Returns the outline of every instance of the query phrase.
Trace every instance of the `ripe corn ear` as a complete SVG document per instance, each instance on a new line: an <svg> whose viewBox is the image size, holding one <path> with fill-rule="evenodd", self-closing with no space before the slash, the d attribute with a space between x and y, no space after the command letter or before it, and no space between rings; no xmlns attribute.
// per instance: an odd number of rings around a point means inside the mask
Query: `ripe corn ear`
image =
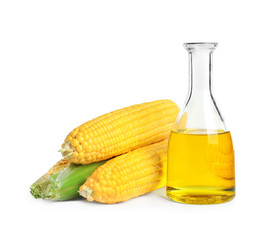
<svg viewBox="0 0 272 240"><path fill-rule="evenodd" d="M179 107L171 100L160 100L156 101L135 105L108 113L85 123L70 132L63 143L61 151L63 156L71 162L79 164L87 164L111 158L113 157L150 144L161 141L169 136L171 127L175 120L179 111Z"/></svg>
<svg viewBox="0 0 272 240"><path fill-rule="evenodd" d="M163 141L147 146L116 157L110 160L100 167L96 169L93 173L80 188L79 193L89 201L95 201L103 203L112 203L121 202L147 193L161 187L165 186L166 182L166 171L167 149L168 140Z"/></svg>

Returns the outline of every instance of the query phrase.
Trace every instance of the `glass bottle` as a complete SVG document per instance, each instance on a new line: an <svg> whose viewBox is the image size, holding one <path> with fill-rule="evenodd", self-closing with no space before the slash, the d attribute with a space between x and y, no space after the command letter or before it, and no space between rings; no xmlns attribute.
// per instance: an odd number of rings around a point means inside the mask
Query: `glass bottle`
<svg viewBox="0 0 272 240"><path fill-rule="evenodd" d="M235 196L235 189L234 154L231 135L227 129L214 99L212 91L212 56L213 52L217 46L217 43L211 43L185 43L184 46L189 53L189 91L185 106L181 110L173 127L169 141L167 172L167 196L171 199L178 202L193 204L208 204L221 203L229 201Z"/></svg>

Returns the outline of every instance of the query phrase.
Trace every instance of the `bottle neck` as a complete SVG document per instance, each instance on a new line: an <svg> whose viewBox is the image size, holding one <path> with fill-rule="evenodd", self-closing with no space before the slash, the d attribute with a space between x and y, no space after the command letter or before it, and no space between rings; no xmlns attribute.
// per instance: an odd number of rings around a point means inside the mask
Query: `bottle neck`
<svg viewBox="0 0 272 240"><path fill-rule="evenodd" d="M210 49L202 49L198 50L193 50L189 51L189 94L191 98L197 97L198 99L201 98L208 97L212 95L212 50Z"/></svg>
<svg viewBox="0 0 272 240"><path fill-rule="evenodd" d="M185 105L180 114L177 123L176 128L179 130L196 130L200 132L203 130L210 133L214 132L226 132L227 130L222 117L216 104L215 100L212 95L212 59L213 51L217 48L217 43L209 42L201 42L199 43L185 43L184 46L189 53L189 94L186 100Z"/></svg>

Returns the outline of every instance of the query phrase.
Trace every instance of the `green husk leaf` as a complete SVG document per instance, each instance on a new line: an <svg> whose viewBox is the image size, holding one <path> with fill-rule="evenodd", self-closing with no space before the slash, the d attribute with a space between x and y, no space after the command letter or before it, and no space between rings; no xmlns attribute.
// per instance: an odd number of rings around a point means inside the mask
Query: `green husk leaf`
<svg viewBox="0 0 272 240"><path fill-rule="evenodd" d="M71 163L65 168L54 174L50 176L47 174L44 175L31 185L30 190L31 194L36 198L49 199L54 200L58 200L62 201L64 200L68 200L79 197L78 191L80 187L92 173L95 169L105 163L107 161L101 161L86 165L82 165Z"/></svg>
<svg viewBox="0 0 272 240"><path fill-rule="evenodd" d="M49 175L47 174L45 174L41 177L31 185L30 190L31 194L36 198L40 198L42 197L42 193L46 187L48 183L48 177Z"/></svg>

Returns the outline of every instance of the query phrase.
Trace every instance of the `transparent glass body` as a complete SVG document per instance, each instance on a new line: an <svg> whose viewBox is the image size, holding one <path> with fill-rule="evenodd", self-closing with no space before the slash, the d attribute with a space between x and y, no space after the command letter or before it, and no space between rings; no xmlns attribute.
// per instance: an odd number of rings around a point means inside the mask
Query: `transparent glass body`
<svg viewBox="0 0 272 240"><path fill-rule="evenodd" d="M215 101L212 91L212 58L213 52L217 46L217 43L185 43L184 46L189 53L189 90L187 99L183 108L180 112L170 135L168 153L167 178L167 196L173 200L178 202L194 204L206 204L221 203L229 201L235 196L234 152L231 135L227 129Z"/></svg>

